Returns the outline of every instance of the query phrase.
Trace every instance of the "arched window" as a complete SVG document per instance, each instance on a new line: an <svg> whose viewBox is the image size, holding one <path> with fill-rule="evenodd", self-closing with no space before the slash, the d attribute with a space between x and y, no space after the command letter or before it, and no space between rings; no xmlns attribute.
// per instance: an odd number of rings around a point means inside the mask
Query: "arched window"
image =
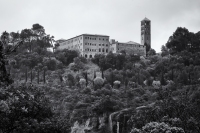
<svg viewBox="0 0 200 133"><path fill-rule="evenodd" d="M85 54L85 58L87 58L87 54Z"/></svg>
<svg viewBox="0 0 200 133"><path fill-rule="evenodd" d="M90 58L92 58L92 55L90 55Z"/></svg>

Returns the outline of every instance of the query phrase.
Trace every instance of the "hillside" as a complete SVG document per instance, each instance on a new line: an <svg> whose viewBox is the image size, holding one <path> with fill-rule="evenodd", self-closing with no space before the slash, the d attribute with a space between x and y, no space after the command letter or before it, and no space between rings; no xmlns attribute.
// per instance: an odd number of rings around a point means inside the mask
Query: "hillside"
<svg viewBox="0 0 200 133"><path fill-rule="evenodd" d="M0 128L2 132L36 132L40 131L49 132L61 132L82 133L86 132L97 133L147 133L153 130L156 132L172 132L176 133L191 132L196 133L200 132L200 119L199 115L200 111L200 89L199 85L200 81L200 53L196 46L200 43L196 41L192 42L190 38L181 43L186 33L192 36L193 34L183 28L178 28L166 44L166 46L162 46L162 51L161 55L157 55L153 50L150 50L147 57L142 57L132 54L127 54L123 51L122 54L95 55L94 59L87 59L80 57L76 51L64 50L53 52L49 52L45 49L50 46L50 42L39 38L31 42L27 42L21 38L23 42L19 47L9 46L3 47L4 42L1 42L1 67L7 70L1 69L2 76L10 78L1 78L0 107L0 117L2 120L0 124ZM192 47L179 47L178 46L183 43L191 43ZM194 34L198 41L199 34L200 33ZM3 52L7 55L3 57ZM177 43L177 47L173 46ZM1 35L6 36L7 34Z"/></svg>

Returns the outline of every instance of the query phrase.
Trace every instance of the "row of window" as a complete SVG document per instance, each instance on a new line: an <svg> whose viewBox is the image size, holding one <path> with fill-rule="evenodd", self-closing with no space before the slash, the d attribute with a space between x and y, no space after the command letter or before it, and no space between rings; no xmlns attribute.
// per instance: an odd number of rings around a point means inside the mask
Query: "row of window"
<svg viewBox="0 0 200 133"><path fill-rule="evenodd" d="M96 44L89 43L85 43L85 45L96 46ZM99 46L104 46L104 44L99 44ZM105 44L105 46L108 46L108 44Z"/></svg>
<svg viewBox="0 0 200 133"><path fill-rule="evenodd" d="M72 43L74 41L79 41L80 44L80 39L81 41L82 37L76 37L78 38L71 39L67 41L67 44Z"/></svg>
<svg viewBox="0 0 200 133"><path fill-rule="evenodd" d="M140 45L136 45L128 44L134 47L139 47L137 46L141 47L145 47ZM119 44L118 42L118 45L126 45L127 47L127 44ZM143 36L142 39L143 41ZM147 39L148 41L148 36Z"/></svg>
<svg viewBox="0 0 200 133"><path fill-rule="evenodd" d="M80 39L81 41L82 37L77 37L79 38L75 38L74 41L78 41Z"/></svg>
<svg viewBox="0 0 200 133"><path fill-rule="evenodd" d="M108 53L108 49L104 49L103 47L103 49L99 48L99 52L104 52ZM87 49L84 50L86 51L97 52L97 49L91 49L87 48Z"/></svg>
<svg viewBox="0 0 200 133"><path fill-rule="evenodd" d="M139 50L141 49L137 49L137 51L144 51L146 49ZM118 51L121 50L126 50L124 49L119 49L118 47ZM112 51L114 50L113 48Z"/></svg>
<svg viewBox="0 0 200 133"><path fill-rule="evenodd" d="M89 55L89 58L92 58L92 55ZM85 58L87 58L87 54L85 54Z"/></svg>
<svg viewBox="0 0 200 133"><path fill-rule="evenodd" d="M85 37L85 39L92 40L97 40L97 38L87 37ZM104 40L108 41L108 39L106 38L99 38L99 40Z"/></svg>

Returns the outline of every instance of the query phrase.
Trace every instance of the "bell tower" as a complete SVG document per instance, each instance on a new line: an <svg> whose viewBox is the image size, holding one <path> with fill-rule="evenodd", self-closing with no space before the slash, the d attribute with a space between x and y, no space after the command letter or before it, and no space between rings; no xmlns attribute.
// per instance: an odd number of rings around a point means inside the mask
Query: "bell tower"
<svg viewBox="0 0 200 133"><path fill-rule="evenodd" d="M141 22L141 45L145 45L146 47L146 52L148 52L151 48L151 21L147 18L145 17Z"/></svg>

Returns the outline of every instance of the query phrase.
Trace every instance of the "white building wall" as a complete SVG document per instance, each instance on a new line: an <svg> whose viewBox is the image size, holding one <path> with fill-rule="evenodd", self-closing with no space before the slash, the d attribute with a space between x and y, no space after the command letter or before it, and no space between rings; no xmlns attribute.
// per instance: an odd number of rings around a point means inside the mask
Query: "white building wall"
<svg viewBox="0 0 200 133"><path fill-rule="evenodd" d="M60 47L59 45L58 49L64 49L75 50L79 51L81 56L88 58L90 58L94 57L95 54L107 54L110 50L109 36L88 34L82 34L82 35L69 39L64 42L60 43Z"/></svg>

